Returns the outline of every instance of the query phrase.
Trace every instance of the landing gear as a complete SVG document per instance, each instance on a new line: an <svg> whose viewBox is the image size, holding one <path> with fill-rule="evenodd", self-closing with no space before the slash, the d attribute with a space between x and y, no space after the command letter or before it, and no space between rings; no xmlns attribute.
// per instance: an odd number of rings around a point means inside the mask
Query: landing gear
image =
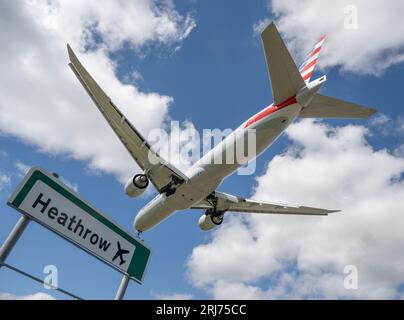
<svg viewBox="0 0 404 320"><path fill-rule="evenodd" d="M223 222L224 215L225 211L221 211L217 209L218 199L214 194L213 192L211 195L210 195L206 198L209 203L214 207L211 209L206 210L205 214L209 216L213 224L217 225L221 225Z"/></svg>
<svg viewBox="0 0 404 320"><path fill-rule="evenodd" d="M142 231L137 230L137 238L143 242L145 241L141 238Z"/></svg>
<svg viewBox="0 0 404 320"><path fill-rule="evenodd" d="M166 191L166 196L169 197L169 196L174 194L176 192L176 188L172 188Z"/></svg>
<svg viewBox="0 0 404 320"><path fill-rule="evenodd" d="M165 193L166 197L168 197L172 195L176 192L176 188L174 187L175 183L171 182L168 184L160 190L160 193Z"/></svg>
<svg viewBox="0 0 404 320"><path fill-rule="evenodd" d="M209 209L204 213L209 216L213 224L217 225L221 225L223 223L224 213L223 211L218 211L215 209Z"/></svg>
<svg viewBox="0 0 404 320"><path fill-rule="evenodd" d="M223 223L224 213L222 212L217 212L216 214L212 214L211 218L212 222L216 225L221 225Z"/></svg>

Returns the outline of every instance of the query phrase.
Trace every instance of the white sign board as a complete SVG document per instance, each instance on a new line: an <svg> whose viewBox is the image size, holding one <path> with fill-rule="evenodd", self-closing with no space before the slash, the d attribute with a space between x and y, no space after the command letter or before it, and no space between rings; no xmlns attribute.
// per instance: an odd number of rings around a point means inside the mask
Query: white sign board
<svg viewBox="0 0 404 320"><path fill-rule="evenodd" d="M151 252L143 243L132 236L80 197L77 193L66 186L58 179L39 168L32 168L21 184L10 198L8 204L34 220L120 271L128 274L135 280L141 283Z"/></svg>

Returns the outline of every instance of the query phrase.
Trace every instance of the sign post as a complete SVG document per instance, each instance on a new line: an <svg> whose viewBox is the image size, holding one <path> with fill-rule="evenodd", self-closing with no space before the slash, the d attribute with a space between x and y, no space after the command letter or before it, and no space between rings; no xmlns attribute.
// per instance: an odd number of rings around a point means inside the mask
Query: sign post
<svg viewBox="0 0 404 320"><path fill-rule="evenodd" d="M128 274L124 274L119 287L115 297L115 300L122 300L126 291L127 287L129 283L130 278Z"/></svg>
<svg viewBox="0 0 404 320"><path fill-rule="evenodd" d="M0 268L7 258L9 254L24 231L30 220L27 216L23 215L22 215L7 238L3 244L0 249Z"/></svg>
<svg viewBox="0 0 404 320"><path fill-rule="evenodd" d="M151 255L151 250L139 239L133 237L125 230L95 208L74 191L62 183L59 179L40 168L34 167L27 174L23 181L9 199L7 204L24 214L10 234L0 251L0 263L4 260L31 219L47 228L120 272L124 275L120 287L115 298L122 298L130 278L141 284Z"/></svg>

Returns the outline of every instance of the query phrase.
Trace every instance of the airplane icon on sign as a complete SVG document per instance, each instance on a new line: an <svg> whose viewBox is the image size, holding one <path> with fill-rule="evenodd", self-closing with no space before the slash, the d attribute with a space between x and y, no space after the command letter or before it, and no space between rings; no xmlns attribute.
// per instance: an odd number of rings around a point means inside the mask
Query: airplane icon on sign
<svg viewBox="0 0 404 320"><path fill-rule="evenodd" d="M113 263L119 256L120 260L120 265L124 264L127 261L123 259L123 255L128 254L129 252L129 250L123 249L122 250L121 245L119 241L117 241L117 245L118 249L112 260Z"/></svg>

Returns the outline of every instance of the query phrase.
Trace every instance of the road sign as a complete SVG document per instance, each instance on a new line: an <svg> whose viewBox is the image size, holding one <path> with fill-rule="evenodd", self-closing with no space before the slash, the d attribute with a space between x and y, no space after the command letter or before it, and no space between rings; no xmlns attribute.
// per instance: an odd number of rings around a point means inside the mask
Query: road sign
<svg viewBox="0 0 404 320"><path fill-rule="evenodd" d="M28 173L17 189L8 200L9 205L84 250L123 273L127 274L133 279L141 283L151 254L150 249L141 241L135 238L87 202L79 195L64 184L58 179L40 168L34 167Z"/></svg>

